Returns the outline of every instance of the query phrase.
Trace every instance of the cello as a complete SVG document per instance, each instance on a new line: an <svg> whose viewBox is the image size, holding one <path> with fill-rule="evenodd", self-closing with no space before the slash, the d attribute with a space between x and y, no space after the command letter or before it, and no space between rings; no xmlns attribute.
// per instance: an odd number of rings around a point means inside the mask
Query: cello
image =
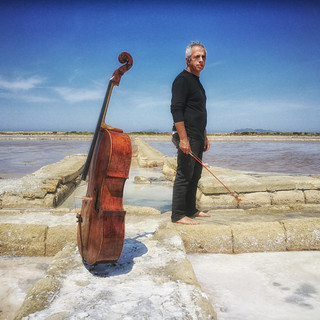
<svg viewBox="0 0 320 320"><path fill-rule="evenodd" d="M123 208L123 191L125 182L128 178L131 163L132 149L130 137L121 130L105 124L105 119L112 91L114 86L119 86L120 80L123 74L131 68L133 60L130 54L123 52L118 57L119 62L123 65L114 72L109 82L95 132L92 141L84 168L82 174L82 180L86 180L88 174L88 183L86 196L82 198L82 203L81 212L77 216L78 229L77 234L77 240L79 251L85 263L92 265L100 263L115 262L120 258L123 249L125 232L125 212Z"/></svg>

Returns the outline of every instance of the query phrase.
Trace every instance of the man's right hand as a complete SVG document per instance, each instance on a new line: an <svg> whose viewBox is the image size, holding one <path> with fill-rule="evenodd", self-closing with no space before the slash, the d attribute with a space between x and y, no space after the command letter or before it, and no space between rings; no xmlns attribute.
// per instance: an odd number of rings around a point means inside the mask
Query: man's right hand
<svg viewBox="0 0 320 320"><path fill-rule="evenodd" d="M178 122L175 122L175 127L178 133L180 141L179 143L179 147L182 152L186 154L189 154L191 151L191 149L187 135L184 122L182 121Z"/></svg>
<svg viewBox="0 0 320 320"><path fill-rule="evenodd" d="M183 153L188 154L191 152L191 149L188 139L184 140L180 140L179 145L179 147Z"/></svg>

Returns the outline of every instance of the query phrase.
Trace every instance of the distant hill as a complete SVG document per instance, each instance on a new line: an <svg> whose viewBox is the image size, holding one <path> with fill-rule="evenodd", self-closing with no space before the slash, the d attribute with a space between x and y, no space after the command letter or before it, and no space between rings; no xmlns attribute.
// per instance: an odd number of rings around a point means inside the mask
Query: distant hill
<svg viewBox="0 0 320 320"><path fill-rule="evenodd" d="M232 131L236 133L249 132L254 132L258 133L271 132L277 132L272 130L259 129L246 128L242 129L239 129Z"/></svg>

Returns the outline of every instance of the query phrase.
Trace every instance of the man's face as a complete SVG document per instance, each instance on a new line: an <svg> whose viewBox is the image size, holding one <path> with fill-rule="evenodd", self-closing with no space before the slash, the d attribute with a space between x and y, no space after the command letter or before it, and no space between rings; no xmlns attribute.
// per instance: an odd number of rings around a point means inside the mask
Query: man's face
<svg viewBox="0 0 320 320"><path fill-rule="evenodd" d="M188 58L186 58L187 62L187 70L192 73L198 76L199 76L200 72L204 69L206 58L206 53L204 48L199 46L193 46L191 49L191 56L189 61Z"/></svg>

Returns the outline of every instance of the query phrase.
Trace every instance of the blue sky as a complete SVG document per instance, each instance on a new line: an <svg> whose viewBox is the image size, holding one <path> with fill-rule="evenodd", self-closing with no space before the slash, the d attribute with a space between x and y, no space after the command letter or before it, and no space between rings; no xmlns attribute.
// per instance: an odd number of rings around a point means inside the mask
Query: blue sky
<svg viewBox="0 0 320 320"><path fill-rule="evenodd" d="M320 5L310 1L115 1L16 1L1 1L0 8L0 130L25 131L40 130L77 131L94 131L109 79L116 68L120 66L117 58L120 52L127 51L133 56L133 67L122 77L120 86L114 88L107 114L106 123L128 132L153 130L170 131L172 124L170 111L171 85L176 75L185 68L185 47L192 41L200 41L206 46L208 54L206 66L200 77L207 94L208 132L229 132L241 128L259 128L280 131L307 131L320 132Z"/></svg>

